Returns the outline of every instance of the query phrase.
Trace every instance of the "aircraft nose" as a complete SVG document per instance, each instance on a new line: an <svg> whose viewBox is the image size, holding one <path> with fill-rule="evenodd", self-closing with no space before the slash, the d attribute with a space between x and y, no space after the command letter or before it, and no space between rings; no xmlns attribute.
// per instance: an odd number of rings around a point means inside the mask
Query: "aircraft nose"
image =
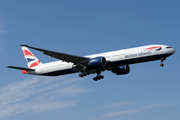
<svg viewBox="0 0 180 120"><path fill-rule="evenodd" d="M171 53L174 54L175 53L175 49L172 48Z"/></svg>
<svg viewBox="0 0 180 120"><path fill-rule="evenodd" d="M173 53L175 53L175 49L173 49Z"/></svg>

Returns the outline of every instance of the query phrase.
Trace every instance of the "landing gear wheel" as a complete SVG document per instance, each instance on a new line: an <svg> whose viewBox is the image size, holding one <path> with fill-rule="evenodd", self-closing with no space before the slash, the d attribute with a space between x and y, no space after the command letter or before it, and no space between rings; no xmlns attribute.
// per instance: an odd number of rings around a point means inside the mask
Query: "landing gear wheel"
<svg viewBox="0 0 180 120"><path fill-rule="evenodd" d="M87 72L83 72L79 74L79 77L83 77L89 75L91 73Z"/></svg>
<svg viewBox="0 0 180 120"><path fill-rule="evenodd" d="M83 74L79 74L79 77L83 77Z"/></svg>
<svg viewBox="0 0 180 120"><path fill-rule="evenodd" d="M162 63L159 65L162 67L165 65Z"/></svg>
<svg viewBox="0 0 180 120"><path fill-rule="evenodd" d="M104 78L104 76L100 75L98 75L92 79L95 81L100 80Z"/></svg>
<svg viewBox="0 0 180 120"><path fill-rule="evenodd" d="M86 76L86 73L82 73L83 76Z"/></svg>
<svg viewBox="0 0 180 120"><path fill-rule="evenodd" d="M95 77L92 79L95 81L97 81L97 78Z"/></svg>
<svg viewBox="0 0 180 120"><path fill-rule="evenodd" d="M104 79L104 76L100 75L100 79Z"/></svg>

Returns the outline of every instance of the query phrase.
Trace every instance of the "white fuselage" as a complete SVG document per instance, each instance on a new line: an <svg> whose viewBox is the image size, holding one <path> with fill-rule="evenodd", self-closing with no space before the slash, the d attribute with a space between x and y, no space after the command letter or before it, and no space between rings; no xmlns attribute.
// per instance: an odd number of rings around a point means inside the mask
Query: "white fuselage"
<svg viewBox="0 0 180 120"><path fill-rule="evenodd" d="M137 47L133 48L120 50L109 52L91 55L85 56L90 58L101 57L101 56L106 58L107 63L106 67L101 70L103 71L112 68L116 66L131 64L150 61L157 60L168 57L168 56L172 55L175 51L174 49L168 46L164 45L149 45L147 46ZM35 71L28 71L27 75L28 74L45 75L50 75L54 76L73 73L78 72L78 71L73 68L73 63L69 62L71 63L60 61L56 61L54 62L53 62L42 64L41 65L37 67Z"/></svg>

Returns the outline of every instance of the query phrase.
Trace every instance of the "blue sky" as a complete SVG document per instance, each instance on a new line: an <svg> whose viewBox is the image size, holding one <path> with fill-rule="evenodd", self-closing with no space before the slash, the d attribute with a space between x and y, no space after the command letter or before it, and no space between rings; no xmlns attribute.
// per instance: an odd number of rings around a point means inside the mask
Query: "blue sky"
<svg viewBox="0 0 180 120"><path fill-rule="evenodd" d="M75 0L63 0L59 1L53 0L36 0L28 1L18 0L14 1L8 0L2 0L0 3L0 57L1 61L0 66L0 120L7 120L11 119L16 120L37 120L41 119L46 120L52 119L57 120L115 120L119 119L128 120L137 120L141 119L152 120L157 120L161 119L166 120L180 120L180 89L179 64L180 26L179 22L180 2L175 0L129 0L125 1L115 0ZM27 75L21 74L21 71L5 68L6 65L10 65L26 67L26 63L19 44L26 44L37 47L81 56L110 51L152 44L163 44L171 46L176 49L176 53L168 58L164 63L165 65L162 69L160 66L160 61L156 61L145 63L130 65L131 70L129 74L120 76L114 74L106 71L101 74L105 76L104 79L96 82L91 79L96 75L92 75L79 79L78 74L74 74L56 77L47 77ZM44 63L58 60L53 58L49 59L48 56L44 55L41 52L30 50Z"/></svg>

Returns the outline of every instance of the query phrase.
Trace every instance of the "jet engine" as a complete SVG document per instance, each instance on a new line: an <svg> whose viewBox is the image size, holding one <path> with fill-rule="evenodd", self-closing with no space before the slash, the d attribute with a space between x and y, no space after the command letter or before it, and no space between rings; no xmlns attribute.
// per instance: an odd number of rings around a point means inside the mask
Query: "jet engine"
<svg viewBox="0 0 180 120"><path fill-rule="evenodd" d="M96 69L100 69L106 66L106 62L107 64L105 57L98 57L90 59L89 64L88 62L88 67L91 68Z"/></svg>
<svg viewBox="0 0 180 120"><path fill-rule="evenodd" d="M130 72L130 68L129 65L121 65L123 66L118 66L113 69L112 72L116 74L117 75L121 75L128 74Z"/></svg>

